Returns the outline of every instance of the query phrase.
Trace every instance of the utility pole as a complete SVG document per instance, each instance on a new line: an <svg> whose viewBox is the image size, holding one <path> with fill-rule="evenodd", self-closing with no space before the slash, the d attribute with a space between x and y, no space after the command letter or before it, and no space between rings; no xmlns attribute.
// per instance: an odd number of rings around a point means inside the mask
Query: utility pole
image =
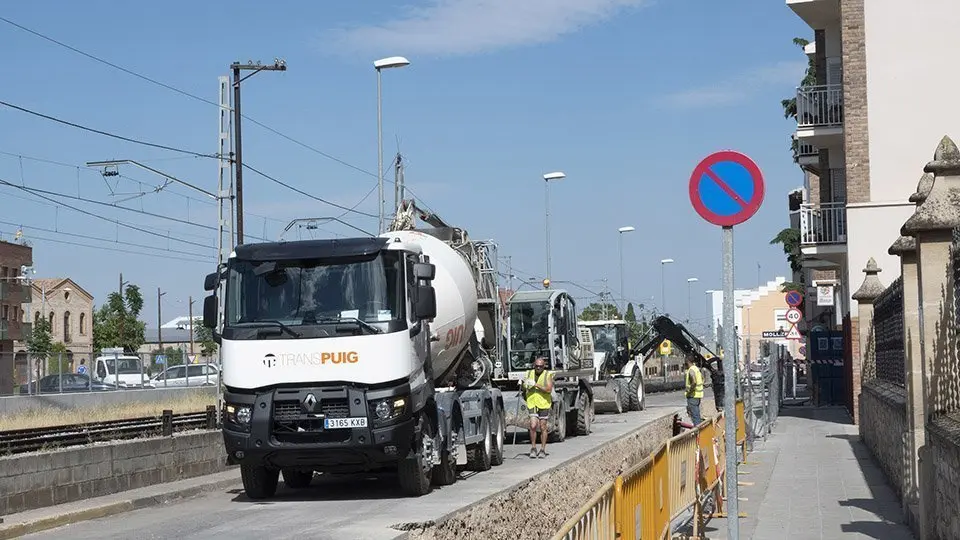
<svg viewBox="0 0 960 540"><path fill-rule="evenodd" d="M161 298L167 293L162 293L159 286L157 289L157 311L158 333L158 344L159 350L161 355L164 354L163 342L162 337L162 326L161 303Z"/></svg>
<svg viewBox="0 0 960 540"><path fill-rule="evenodd" d="M124 324L126 312L126 307L123 289L125 285L130 283L123 281L122 272L119 275L119 285L118 292L120 300L119 326L118 338L120 341L119 346L124 348Z"/></svg>
<svg viewBox="0 0 960 540"><path fill-rule="evenodd" d="M394 164L394 192L395 198L394 213L396 213L399 209L402 198L401 191L401 168L402 158L400 153L398 152L395 157Z"/></svg>
<svg viewBox="0 0 960 540"><path fill-rule="evenodd" d="M242 180L243 167L242 158L241 117L241 95L240 88L241 82L261 71L286 71L285 61L276 58L273 65L264 65L250 61L246 64L235 62L231 64L233 75L233 95L234 101L233 106L234 120L236 195L236 233L237 237L236 244L240 246L243 242L243 203ZM254 72L241 79L240 74L243 69Z"/></svg>
<svg viewBox="0 0 960 540"><path fill-rule="evenodd" d="M194 354L194 324L193 311L192 309L194 302L191 295L188 301L189 330L190 334L190 352L191 358Z"/></svg>

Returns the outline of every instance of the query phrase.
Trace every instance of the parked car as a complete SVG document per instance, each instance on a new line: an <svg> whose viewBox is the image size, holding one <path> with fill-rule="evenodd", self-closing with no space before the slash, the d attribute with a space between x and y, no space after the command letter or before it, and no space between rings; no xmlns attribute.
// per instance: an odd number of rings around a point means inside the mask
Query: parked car
<svg viewBox="0 0 960 540"><path fill-rule="evenodd" d="M19 390L20 395L33 394L68 393L98 391L109 391L119 389L116 385L91 379L88 374L72 373L64 373L45 376L39 380L39 386L35 380L27 384L20 385Z"/></svg>
<svg viewBox="0 0 960 540"><path fill-rule="evenodd" d="M150 381L150 385L156 388L171 387L215 386L219 384L219 368L213 364L191 364L168 367L166 370L160 372L152 377Z"/></svg>

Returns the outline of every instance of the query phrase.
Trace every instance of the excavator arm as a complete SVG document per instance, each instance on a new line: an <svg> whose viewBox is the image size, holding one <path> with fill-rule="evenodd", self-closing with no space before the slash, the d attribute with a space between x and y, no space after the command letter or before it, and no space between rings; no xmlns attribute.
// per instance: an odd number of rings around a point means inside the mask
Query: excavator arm
<svg viewBox="0 0 960 540"><path fill-rule="evenodd" d="M638 363L643 364L647 361L653 351L657 349L663 341L668 340L687 356L692 357L698 367L707 369L710 373L717 407L722 408L724 392L724 376L721 359L700 340L682 325L665 316L659 316L652 321L650 329L630 351L630 358L638 358ZM712 358L708 359L706 353L711 354Z"/></svg>

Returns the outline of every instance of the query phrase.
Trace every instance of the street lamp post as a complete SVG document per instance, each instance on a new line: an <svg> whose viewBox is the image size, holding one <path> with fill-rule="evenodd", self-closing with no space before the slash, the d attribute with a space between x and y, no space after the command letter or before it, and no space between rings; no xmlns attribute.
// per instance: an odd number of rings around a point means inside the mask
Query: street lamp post
<svg viewBox="0 0 960 540"><path fill-rule="evenodd" d="M550 231L550 214L549 191L549 183L553 180L560 180L566 177L565 173L558 171L544 174L543 177L545 188L545 224L546 268L545 283L549 282L551 275Z"/></svg>
<svg viewBox="0 0 960 540"><path fill-rule="evenodd" d="M631 226L626 226L618 228L618 238L620 273L620 302L622 306L621 309L625 311L625 306L624 277L623 252L623 234L626 233L635 231L635 227Z"/></svg>
<svg viewBox="0 0 960 540"><path fill-rule="evenodd" d="M692 313L691 292L692 284L698 281L698 278L692 277L687 279L688 287L688 306L687 319L688 325L692 320Z"/></svg>
<svg viewBox="0 0 960 540"><path fill-rule="evenodd" d="M666 310L665 285L665 269L664 271L665 265L674 263L673 259L668 258L660 260L661 268L661 310L663 315L666 315L667 311Z"/></svg>
<svg viewBox="0 0 960 540"><path fill-rule="evenodd" d="M381 59L374 62L374 66L377 73L377 112L378 134L378 197L379 219L378 234L384 233L384 197L383 174L382 125L382 78L381 74L383 69L398 68L405 67L411 63L405 57L396 56Z"/></svg>

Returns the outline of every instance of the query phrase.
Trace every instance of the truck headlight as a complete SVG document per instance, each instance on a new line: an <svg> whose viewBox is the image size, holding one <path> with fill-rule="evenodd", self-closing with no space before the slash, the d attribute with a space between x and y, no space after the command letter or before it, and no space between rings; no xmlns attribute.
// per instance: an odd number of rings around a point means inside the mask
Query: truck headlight
<svg viewBox="0 0 960 540"><path fill-rule="evenodd" d="M404 398L389 398L376 401L373 405L373 409L378 421L387 421L395 419L403 415L405 411L406 401Z"/></svg>
<svg viewBox="0 0 960 540"><path fill-rule="evenodd" d="M250 406L242 405L237 405L227 404L226 408L227 420L231 423L242 426L248 426L252 418L252 410Z"/></svg>

